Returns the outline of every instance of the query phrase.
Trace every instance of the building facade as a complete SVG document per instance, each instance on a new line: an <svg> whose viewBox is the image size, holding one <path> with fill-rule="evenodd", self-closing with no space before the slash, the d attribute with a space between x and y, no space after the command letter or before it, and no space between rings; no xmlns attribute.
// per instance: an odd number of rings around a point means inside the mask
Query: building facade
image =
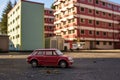
<svg viewBox="0 0 120 80"><path fill-rule="evenodd" d="M8 14L8 33L10 41L9 45L9 49L12 50L23 50L21 51L28 50L33 50L37 48L43 48L45 47L44 40L44 4L42 3L30 2L32 1L19 0L17 4L15 6Z"/></svg>
<svg viewBox="0 0 120 80"><path fill-rule="evenodd" d="M44 11L44 25L45 33L44 31L45 37L51 37L55 36L54 29L55 28L54 21L54 10L53 9L45 8Z"/></svg>
<svg viewBox="0 0 120 80"><path fill-rule="evenodd" d="M56 35L61 35L66 41L66 43L70 43L70 48L74 42L84 42L84 49L109 49L120 48L120 4L114 3L108 0L57 0L54 2L55 10L55 14L54 12L55 17L55 21L54 23L56 27L55 31Z"/></svg>

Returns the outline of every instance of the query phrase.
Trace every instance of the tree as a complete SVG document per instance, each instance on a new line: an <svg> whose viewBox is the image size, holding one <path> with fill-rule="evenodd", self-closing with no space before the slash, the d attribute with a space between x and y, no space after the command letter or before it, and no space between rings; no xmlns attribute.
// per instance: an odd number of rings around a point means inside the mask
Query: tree
<svg viewBox="0 0 120 80"><path fill-rule="evenodd" d="M1 24L0 29L1 27L1 33L3 34L7 34L7 18L8 20L7 15L12 8L12 4L10 0L7 4L6 8L4 10L2 15Z"/></svg>
<svg viewBox="0 0 120 80"><path fill-rule="evenodd" d="M52 3L51 8L51 9L55 9L55 7Z"/></svg>
<svg viewBox="0 0 120 80"><path fill-rule="evenodd" d="M13 5L14 7L17 3L16 0L14 1L14 5Z"/></svg>
<svg viewBox="0 0 120 80"><path fill-rule="evenodd" d="M1 20L0 22L0 35L1 33Z"/></svg>

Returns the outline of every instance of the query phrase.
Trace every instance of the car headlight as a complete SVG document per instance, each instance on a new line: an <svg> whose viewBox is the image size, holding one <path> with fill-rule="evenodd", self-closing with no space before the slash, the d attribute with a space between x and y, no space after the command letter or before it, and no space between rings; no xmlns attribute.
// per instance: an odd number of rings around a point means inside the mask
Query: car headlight
<svg viewBox="0 0 120 80"><path fill-rule="evenodd" d="M72 57L68 57L69 62L70 61L73 61L73 58Z"/></svg>

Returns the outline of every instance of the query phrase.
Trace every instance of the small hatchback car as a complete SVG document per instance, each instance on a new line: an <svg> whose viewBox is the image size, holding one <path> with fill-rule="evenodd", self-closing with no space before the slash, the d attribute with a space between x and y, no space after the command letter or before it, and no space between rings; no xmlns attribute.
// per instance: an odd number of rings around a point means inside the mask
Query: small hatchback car
<svg viewBox="0 0 120 80"><path fill-rule="evenodd" d="M56 49L37 49L33 51L32 54L31 54L27 57L27 61L30 65L31 64L32 67L43 66L58 66L62 68L65 68L71 66L73 63L73 59L71 57L65 56L63 54L60 50Z"/></svg>

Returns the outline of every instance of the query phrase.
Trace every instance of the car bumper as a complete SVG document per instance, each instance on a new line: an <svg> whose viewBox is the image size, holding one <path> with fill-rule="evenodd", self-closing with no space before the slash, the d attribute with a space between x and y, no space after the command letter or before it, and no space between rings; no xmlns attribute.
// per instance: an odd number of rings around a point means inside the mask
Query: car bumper
<svg viewBox="0 0 120 80"><path fill-rule="evenodd" d="M68 62L68 66L70 66L75 62L72 60Z"/></svg>

